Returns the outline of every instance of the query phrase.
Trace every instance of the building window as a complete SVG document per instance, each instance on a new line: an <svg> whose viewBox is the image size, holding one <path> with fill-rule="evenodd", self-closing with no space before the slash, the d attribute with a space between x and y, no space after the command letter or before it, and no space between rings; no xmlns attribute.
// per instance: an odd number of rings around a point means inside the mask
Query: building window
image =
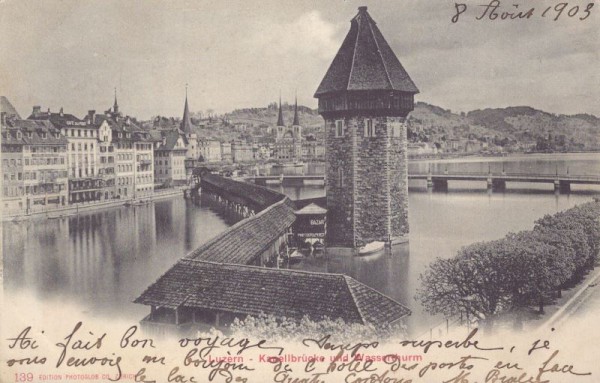
<svg viewBox="0 0 600 383"><path fill-rule="evenodd" d="M340 187L340 188L344 186L344 175L343 168L339 167L341 168L338 168L338 187Z"/></svg>
<svg viewBox="0 0 600 383"><path fill-rule="evenodd" d="M335 137L342 137L344 134L344 120L336 120L335 123Z"/></svg>
<svg viewBox="0 0 600 383"><path fill-rule="evenodd" d="M375 137L375 130L373 124L373 120L371 119L366 119L365 122L365 136L368 137Z"/></svg>
<svg viewBox="0 0 600 383"><path fill-rule="evenodd" d="M391 136L394 137L401 137L402 135L402 124L399 122L395 122L391 123Z"/></svg>

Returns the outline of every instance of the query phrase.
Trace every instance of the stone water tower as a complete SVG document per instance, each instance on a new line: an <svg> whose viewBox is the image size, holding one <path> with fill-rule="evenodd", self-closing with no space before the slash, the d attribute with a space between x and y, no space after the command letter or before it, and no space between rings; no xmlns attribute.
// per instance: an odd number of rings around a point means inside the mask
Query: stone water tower
<svg viewBox="0 0 600 383"><path fill-rule="evenodd" d="M414 109L414 95L419 91L386 41L365 7L359 7L359 12L351 21L351 28L315 94L318 99L319 112L325 120L326 144L327 241L328 248L356 248L373 241L381 241L391 244L406 240L408 232L407 140L406 117Z"/></svg>

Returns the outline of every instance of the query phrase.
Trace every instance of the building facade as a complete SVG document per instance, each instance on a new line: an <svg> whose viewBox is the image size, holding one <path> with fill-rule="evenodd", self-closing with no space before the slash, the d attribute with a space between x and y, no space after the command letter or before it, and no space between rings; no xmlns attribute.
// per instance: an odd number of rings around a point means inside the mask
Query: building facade
<svg viewBox="0 0 600 383"><path fill-rule="evenodd" d="M251 162L254 161L254 153L252 145L242 141L235 141L235 140L231 142L231 149L232 161L235 163Z"/></svg>
<svg viewBox="0 0 600 383"><path fill-rule="evenodd" d="M187 150L184 139L180 133L176 131L164 132L160 142L155 143L154 162L155 183L166 186L178 185L186 183L186 176L185 163Z"/></svg>
<svg viewBox="0 0 600 383"><path fill-rule="evenodd" d="M350 30L315 94L319 101L319 113L325 118L326 138L326 183L328 222L327 242L329 246L336 247L356 248L373 241L384 241L390 243L402 240L408 233L408 193L406 116L414 107L414 96L418 90L384 38L365 7L359 7L358 15L352 19Z"/></svg>
<svg viewBox="0 0 600 383"><path fill-rule="evenodd" d="M46 210L67 205L68 201L67 139L48 121L13 120L2 130L3 209L11 213L27 213Z"/></svg>
<svg viewBox="0 0 600 383"><path fill-rule="evenodd" d="M78 118L71 114L64 113L62 107L58 113L42 112L40 106L34 106L33 111L28 119L40 121L50 121L68 141L67 152L67 164L69 171L69 203L78 203L102 200L102 179L98 174L98 127ZM95 111L89 111L93 115Z"/></svg>
<svg viewBox="0 0 600 383"><path fill-rule="evenodd" d="M221 142L217 140L207 139L199 139L198 142L200 153L201 158L206 162L212 163L215 162L220 162L222 159L221 146Z"/></svg>

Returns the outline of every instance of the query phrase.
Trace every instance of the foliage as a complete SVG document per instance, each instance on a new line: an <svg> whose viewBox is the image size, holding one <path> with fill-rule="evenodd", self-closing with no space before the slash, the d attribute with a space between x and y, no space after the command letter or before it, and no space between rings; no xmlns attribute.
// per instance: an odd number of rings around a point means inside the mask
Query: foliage
<svg viewBox="0 0 600 383"><path fill-rule="evenodd" d="M249 316L242 320L236 318L229 328L235 334L275 340L298 341L307 338L319 339L329 334L332 340L339 342L355 342L357 338L363 341L369 341L381 339L397 339L406 337L406 326L402 323L395 324L383 327L376 327L370 324L347 323L341 319L334 320L327 318L317 321L312 320L305 316L300 321L290 318L279 318L269 315L261 314L257 316Z"/></svg>
<svg viewBox="0 0 600 383"><path fill-rule="evenodd" d="M491 325L495 317L514 308L527 306L533 303L539 304L540 312L543 311L544 298L547 294L561 289L567 281L579 281L586 271L594 267L600 248L600 202L596 200L553 215L547 215L537 221L533 230L509 234L501 240L473 244L460 250L455 257L448 259L436 259L420 277L422 284L417 296L427 311L433 314L442 314L446 317L476 318Z"/></svg>

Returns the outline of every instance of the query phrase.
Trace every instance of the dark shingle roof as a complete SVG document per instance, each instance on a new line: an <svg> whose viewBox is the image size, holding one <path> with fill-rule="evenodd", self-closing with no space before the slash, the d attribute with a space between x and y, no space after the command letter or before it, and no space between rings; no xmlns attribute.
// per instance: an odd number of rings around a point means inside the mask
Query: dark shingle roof
<svg viewBox="0 0 600 383"><path fill-rule="evenodd" d="M173 308L181 307L210 309L248 315L257 315L261 313L298 320L306 316L313 320L319 320L325 317L335 319L340 318L349 323L358 323L380 325L391 323L410 314L410 310L394 300L355 280L350 277L338 274L330 274L229 264L222 264L191 259L182 259L162 276L136 299L135 303Z"/></svg>
<svg viewBox="0 0 600 383"><path fill-rule="evenodd" d="M241 221L187 255L186 258L210 261L243 264L253 263L256 258L291 226L295 220L293 205L289 199L285 198L255 215Z"/></svg>
<svg viewBox="0 0 600 383"><path fill-rule="evenodd" d="M17 118L17 119L21 119L20 115L8 99L8 98L4 96L0 96L0 112L6 113L7 116L12 117L10 116Z"/></svg>
<svg viewBox="0 0 600 383"><path fill-rule="evenodd" d="M359 13L351 21L351 28L316 92L315 97L332 92L362 90L396 90L411 93L418 93L419 91L379 30L375 22L368 13L366 7L359 7Z"/></svg>
<svg viewBox="0 0 600 383"><path fill-rule="evenodd" d="M209 174L205 174L201 179L202 187L209 186L207 187L213 186L217 189L224 192L229 195L238 196L247 200L251 201L254 205L259 206L261 210L285 198L285 195L282 194L268 188L244 182L234 180L217 175Z"/></svg>
<svg viewBox="0 0 600 383"><path fill-rule="evenodd" d="M11 133L11 138L10 143L16 143L15 139L16 135L14 134L17 130L21 132L20 144L33 145L67 145L67 138L60 134L60 130L53 125L49 120L12 120L10 123L10 127L7 131L7 133Z"/></svg>
<svg viewBox="0 0 600 383"><path fill-rule="evenodd" d="M160 136L160 132L154 131L149 131L151 138L156 141L162 141L163 137L165 138L164 145L162 142L156 150L166 151L170 151L177 150L186 151L186 148L176 148L177 140L184 137L177 131L170 131L164 132L162 137ZM157 137L156 133L159 133Z"/></svg>

